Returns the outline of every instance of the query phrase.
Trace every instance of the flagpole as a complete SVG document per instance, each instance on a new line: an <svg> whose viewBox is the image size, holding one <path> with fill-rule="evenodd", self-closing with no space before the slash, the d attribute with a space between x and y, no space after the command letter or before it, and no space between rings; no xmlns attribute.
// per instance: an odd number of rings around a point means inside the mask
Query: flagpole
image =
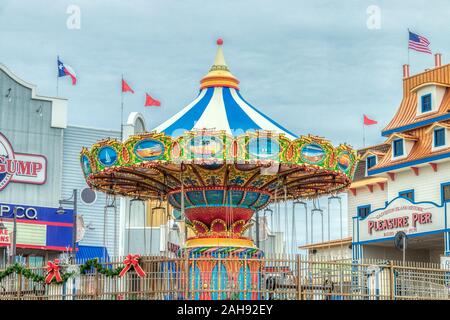
<svg viewBox="0 0 450 320"><path fill-rule="evenodd" d="M410 56L409 41L409 35L410 31L408 27L407 29L408 33L408 37L407 52L407 64L410 65Z"/></svg>
<svg viewBox="0 0 450 320"><path fill-rule="evenodd" d="M121 85L121 141L123 141L123 111L124 107L123 96L123 90L122 85L123 87L123 73L121 77L122 78Z"/></svg>
<svg viewBox="0 0 450 320"><path fill-rule="evenodd" d="M364 115L363 117L363 148L365 148L365 128L364 119Z"/></svg>
<svg viewBox="0 0 450 320"><path fill-rule="evenodd" d="M56 81L57 79L56 84L56 97L59 97L59 55L57 55L57 74Z"/></svg>

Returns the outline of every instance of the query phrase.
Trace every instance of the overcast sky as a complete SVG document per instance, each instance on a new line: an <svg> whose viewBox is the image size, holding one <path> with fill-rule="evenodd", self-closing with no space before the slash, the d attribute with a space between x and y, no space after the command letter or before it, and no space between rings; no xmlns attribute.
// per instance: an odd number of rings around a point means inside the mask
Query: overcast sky
<svg viewBox="0 0 450 320"><path fill-rule="evenodd" d="M120 129L120 78L122 73L137 94L125 96L125 112L137 111L144 112L149 128L153 128L189 103L198 93L199 81L212 64L216 50L215 38L224 38L224 53L231 70L241 81L241 92L248 101L298 135L310 133L330 138L334 143L347 142L356 147L362 144L362 113L380 122L366 129L367 144L383 142L379 132L390 120L401 100L401 65L407 62L407 27L425 36L431 41L431 50L443 52L443 63L449 60L448 21L450 5L447 1L407 1L266 1L256 0L172 1L168 0L116 1L73 0L69 1L19 0L0 0L0 61L25 80L37 85L39 95L56 95L56 55L74 68L79 78L78 86L72 87L69 79L60 78L59 95L69 99L69 124L114 129ZM433 65L432 55L411 52L410 58L413 74ZM72 16L66 12L70 5L77 5L81 12L79 29L69 29L66 22ZM143 108L145 90L161 101L162 108ZM366 12L373 4L380 9L379 30L370 23L373 14Z"/></svg>

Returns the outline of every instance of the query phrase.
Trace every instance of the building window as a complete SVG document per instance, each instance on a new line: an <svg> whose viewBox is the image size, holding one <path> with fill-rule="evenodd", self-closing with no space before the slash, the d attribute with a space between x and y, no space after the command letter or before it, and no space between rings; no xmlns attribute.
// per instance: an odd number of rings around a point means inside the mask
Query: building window
<svg viewBox="0 0 450 320"><path fill-rule="evenodd" d="M370 212L371 207L370 205L367 205L363 206L359 206L357 209L357 213L358 217L362 219L368 216Z"/></svg>
<svg viewBox="0 0 450 320"><path fill-rule="evenodd" d="M366 161L367 163L367 169L369 169L376 165L376 156L368 156Z"/></svg>
<svg viewBox="0 0 450 320"><path fill-rule="evenodd" d="M398 139L393 141L393 149L394 157L398 157L403 155L404 153L403 143L403 139Z"/></svg>
<svg viewBox="0 0 450 320"><path fill-rule="evenodd" d="M421 109L422 113L431 111L432 109L432 103L431 94L426 94L421 97Z"/></svg>
<svg viewBox="0 0 450 320"><path fill-rule="evenodd" d="M440 147L445 145L446 144L445 139L445 128L436 128L434 131L434 147Z"/></svg>
<svg viewBox="0 0 450 320"><path fill-rule="evenodd" d="M409 201L414 201L414 190L407 190L399 192L399 197L401 197L411 200Z"/></svg>
<svg viewBox="0 0 450 320"><path fill-rule="evenodd" d="M450 202L450 183L447 183L442 185L442 191L441 189L442 194L442 198L443 202Z"/></svg>

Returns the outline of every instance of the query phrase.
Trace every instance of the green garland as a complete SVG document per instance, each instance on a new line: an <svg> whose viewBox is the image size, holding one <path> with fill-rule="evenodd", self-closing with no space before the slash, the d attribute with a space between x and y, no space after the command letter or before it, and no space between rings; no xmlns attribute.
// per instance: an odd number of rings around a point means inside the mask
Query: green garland
<svg viewBox="0 0 450 320"><path fill-rule="evenodd" d="M0 281L4 279L6 277L14 273L19 274L20 274L26 278L35 282L41 283L45 283L45 276L38 274L27 268L18 263L15 263L4 270L0 272ZM69 272L67 273L61 274L62 282L58 282L61 283L65 283L70 277L74 275L74 272ZM53 278L51 283L58 283L55 278Z"/></svg>
<svg viewBox="0 0 450 320"><path fill-rule="evenodd" d="M0 272L0 282L6 277L14 273L20 274L26 278L35 282L45 284L45 275L41 275L36 273L30 269L25 267L18 263L15 263L4 270ZM86 261L83 265L80 265L80 274L86 274L91 268L95 268L98 273L105 275L109 277L114 277L119 275L122 270L123 270L124 266L121 266L114 269L107 268L98 262L98 259L91 259ZM75 275L75 272L66 272L64 273L60 272L62 280L61 282L57 282L55 277L52 279L51 284L63 284L67 282L71 277Z"/></svg>
<svg viewBox="0 0 450 320"><path fill-rule="evenodd" d="M80 274L84 274L89 271L92 267L99 273L105 275L109 277L114 277L119 275L120 273L124 268L124 266L121 266L114 269L106 268L101 264L97 261L99 260L95 258L96 259L91 259L86 261L83 265L80 266Z"/></svg>

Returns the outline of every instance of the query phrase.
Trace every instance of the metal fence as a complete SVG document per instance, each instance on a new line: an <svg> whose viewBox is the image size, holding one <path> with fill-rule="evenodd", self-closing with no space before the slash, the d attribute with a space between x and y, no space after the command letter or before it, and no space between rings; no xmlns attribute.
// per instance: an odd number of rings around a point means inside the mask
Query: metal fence
<svg viewBox="0 0 450 320"><path fill-rule="evenodd" d="M152 256L141 257L140 264L146 273L145 277L139 277L132 269L123 277L105 275L92 268L83 274L79 273L79 265L61 265L61 272L75 272L74 276L62 284L53 283L48 285L32 280L20 273L13 273L0 280L0 299L47 300L89 300L93 299L110 300L156 299L165 300L188 299L289 300L387 300L410 299L450 299L450 270L441 269L439 264L421 263L375 260L365 260L356 262L346 259L314 259L299 255L275 255L257 259L247 259L236 256L227 257L215 256L198 257ZM102 265L112 269L122 265L123 259L119 257ZM45 267L30 269L34 274L46 275Z"/></svg>

